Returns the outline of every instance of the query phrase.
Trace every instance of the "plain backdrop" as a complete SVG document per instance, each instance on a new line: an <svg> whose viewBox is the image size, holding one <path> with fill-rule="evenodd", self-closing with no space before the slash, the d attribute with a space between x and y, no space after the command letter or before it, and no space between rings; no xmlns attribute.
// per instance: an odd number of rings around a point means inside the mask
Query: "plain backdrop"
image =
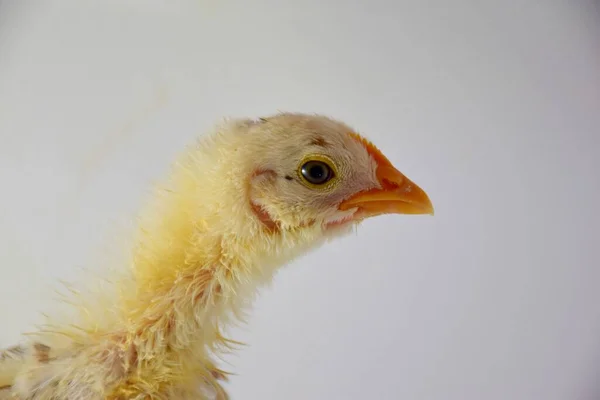
<svg viewBox="0 0 600 400"><path fill-rule="evenodd" d="M74 279L82 268L99 267L145 199L154 180L161 179L175 155L224 116L261 116L282 110L323 113L344 120L374 141L392 161L430 194L436 208L436 217L381 216L364 224L356 236L346 237L286 267L260 295L247 324L233 331L233 337L249 345L227 358L224 368L236 373L228 387L234 400L389 399L426 400L599 400L600 394L600 9L591 1L457 1L195 0L0 0L0 346L12 345L48 310L59 279Z"/></svg>

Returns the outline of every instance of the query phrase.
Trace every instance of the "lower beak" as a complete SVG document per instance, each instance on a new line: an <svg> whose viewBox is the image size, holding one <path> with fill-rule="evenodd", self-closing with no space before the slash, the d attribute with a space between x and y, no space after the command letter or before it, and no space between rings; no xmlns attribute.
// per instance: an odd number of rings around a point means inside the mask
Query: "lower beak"
<svg viewBox="0 0 600 400"><path fill-rule="evenodd" d="M357 208L356 218L362 219L383 214L434 214L434 208L428 196L422 189L391 165L379 165L376 174L382 189L374 189L367 191L361 192L343 201L338 208L342 211Z"/></svg>

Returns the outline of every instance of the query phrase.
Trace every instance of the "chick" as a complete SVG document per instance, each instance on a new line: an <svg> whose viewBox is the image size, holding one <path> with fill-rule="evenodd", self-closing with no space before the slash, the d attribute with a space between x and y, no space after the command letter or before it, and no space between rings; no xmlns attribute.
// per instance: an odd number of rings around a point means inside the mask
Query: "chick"
<svg viewBox="0 0 600 400"><path fill-rule="evenodd" d="M174 166L164 185L141 218L135 244L131 254L131 269L115 277L114 292L95 293L93 303L80 301L81 316L76 323L54 323L53 327L37 332L37 337L11 357L12 365L0 369L0 387L5 386L19 399L178 399L229 398L220 383L228 374L216 367L215 357L236 343L224 337L221 329L242 316L260 286L270 281L276 271L286 263L334 238L350 232L361 220L383 214L433 214L432 204L424 191L395 168L377 148L344 123L319 115L283 113L264 118L228 120L185 152Z"/></svg>

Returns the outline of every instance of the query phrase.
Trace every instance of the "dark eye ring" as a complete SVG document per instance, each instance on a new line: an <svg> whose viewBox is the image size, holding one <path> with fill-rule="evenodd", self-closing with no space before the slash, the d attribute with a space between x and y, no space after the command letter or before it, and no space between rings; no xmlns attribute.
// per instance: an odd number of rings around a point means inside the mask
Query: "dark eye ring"
<svg viewBox="0 0 600 400"><path fill-rule="evenodd" d="M322 185L328 182L334 177L334 173L332 169L326 162L318 160L312 160L307 162L302 165L300 171L303 178L309 183L315 185Z"/></svg>

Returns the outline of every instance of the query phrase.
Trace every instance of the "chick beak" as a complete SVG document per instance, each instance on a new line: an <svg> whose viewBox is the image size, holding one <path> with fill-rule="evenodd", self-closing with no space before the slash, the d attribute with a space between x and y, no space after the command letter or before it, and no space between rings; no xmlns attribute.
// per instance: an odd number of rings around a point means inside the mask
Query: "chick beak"
<svg viewBox="0 0 600 400"><path fill-rule="evenodd" d="M399 214L434 214L434 208L427 194L417 185L399 171L373 146L368 150L378 153L373 155L378 164L376 175L381 187L376 189L360 192L345 200L340 204L339 209L343 211L354 208L358 208L355 218L362 219L379 215L392 213Z"/></svg>

